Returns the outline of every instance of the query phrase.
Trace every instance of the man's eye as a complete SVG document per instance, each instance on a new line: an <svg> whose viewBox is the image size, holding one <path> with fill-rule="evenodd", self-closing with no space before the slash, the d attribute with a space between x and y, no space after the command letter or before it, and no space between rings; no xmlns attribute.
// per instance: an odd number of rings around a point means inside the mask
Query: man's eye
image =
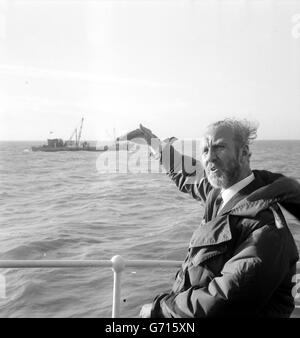
<svg viewBox="0 0 300 338"><path fill-rule="evenodd" d="M207 153L208 152L208 148L204 148L203 151L203 153Z"/></svg>

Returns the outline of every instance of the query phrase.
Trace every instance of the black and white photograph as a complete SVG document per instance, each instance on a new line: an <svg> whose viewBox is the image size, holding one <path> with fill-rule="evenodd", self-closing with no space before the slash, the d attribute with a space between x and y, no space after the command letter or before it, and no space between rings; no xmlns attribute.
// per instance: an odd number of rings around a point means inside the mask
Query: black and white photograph
<svg viewBox="0 0 300 338"><path fill-rule="evenodd" d="M197 333L195 322L159 322L160 318L172 319L241 318L300 318L300 84L300 0L0 0L0 318L131 318L135 324L123 325L110 321L103 333Z"/></svg>

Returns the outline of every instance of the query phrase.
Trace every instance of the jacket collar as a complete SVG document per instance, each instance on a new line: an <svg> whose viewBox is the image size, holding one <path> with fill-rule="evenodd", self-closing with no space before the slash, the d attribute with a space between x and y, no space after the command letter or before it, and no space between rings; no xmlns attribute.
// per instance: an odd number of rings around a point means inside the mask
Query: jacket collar
<svg viewBox="0 0 300 338"><path fill-rule="evenodd" d="M257 178L254 171L255 178L252 182L238 192L224 207L217 216L211 220L207 222L203 222L200 227L197 228L192 237L190 242L189 247L197 247L213 245L220 244L228 241L232 239L232 234L230 228L229 216L230 212L234 206L244 199L250 194L256 190L260 187L263 186L263 182L258 177ZM211 201L220 193L220 189L213 189L211 196ZM208 200L207 204L211 203Z"/></svg>
<svg viewBox="0 0 300 338"><path fill-rule="evenodd" d="M263 181L257 173L257 171L252 172L254 173L255 179L249 184L238 192L237 193L223 208L220 212L220 216L226 214L232 210L239 202L245 199L252 193L263 186L264 186L264 182Z"/></svg>
<svg viewBox="0 0 300 338"><path fill-rule="evenodd" d="M300 185L297 181L285 177L281 175L274 174L264 171L260 171L254 170L255 180L238 192L224 207L216 218L206 223L204 222L195 231L190 242L190 247L197 247L213 245L223 243L231 240L232 236L230 228L230 219L231 215L245 217L255 217L259 212L268 208L276 203L280 203L289 211L291 211L300 221L299 209L300 211Z"/></svg>
<svg viewBox="0 0 300 338"><path fill-rule="evenodd" d="M264 209L268 208L276 203L280 204L286 209L290 212L300 221L300 184L295 180L285 177L281 177L271 183L263 186L261 186L256 189L245 198L239 201L234 207L231 211L231 214L238 215L246 215L255 216L256 214Z"/></svg>
<svg viewBox="0 0 300 338"><path fill-rule="evenodd" d="M224 215L222 216L218 216L214 219L206 223L204 221L196 230L193 234L190 242L189 247L197 247L214 245L223 243L228 241L232 239L232 236L230 228L229 215Z"/></svg>
<svg viewBox="0 0 300 338"><path fill-rule="evenodd" d="M255 178L255 177L252 171L251 170L251 174L246 177L233 185L226 189L222 189L221 194L223 202L223 207L241 190L252 182Z"/></svg>
<svg viewBox="0 0 300 338"><path fill-rule="evenodd" d="M264 171L253 170L256 179L237 193L224 207L216 218L207 223L203 222L194 233L190 242L190 247L197 247L206 246L224 243L232 239L232 234L230 228L230 219L231 215L245 217L255 217L261 211L267 209L276 203L280 203L289 211L300 220L299 209L300 211L300 185L297 181L285 177L281 175L274 174Z"/></svg>

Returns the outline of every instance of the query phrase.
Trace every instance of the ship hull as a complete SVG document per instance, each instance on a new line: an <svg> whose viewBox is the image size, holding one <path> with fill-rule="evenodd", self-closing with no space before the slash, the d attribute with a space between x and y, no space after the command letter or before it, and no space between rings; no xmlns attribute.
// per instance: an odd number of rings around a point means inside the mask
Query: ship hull
<svg viewBox="0 0 300 338"><path fill-rule="evenodd" d="M98 149L95 147L84 147L86 148L78 147L57 147L39 146L35 146L37 147L32 147L32 151L37 152L37 151L48 152L54 152L69 151L73 151L71 152L78 151L86 151L99 152L103 152L107 150L103 149Z"/></svg>

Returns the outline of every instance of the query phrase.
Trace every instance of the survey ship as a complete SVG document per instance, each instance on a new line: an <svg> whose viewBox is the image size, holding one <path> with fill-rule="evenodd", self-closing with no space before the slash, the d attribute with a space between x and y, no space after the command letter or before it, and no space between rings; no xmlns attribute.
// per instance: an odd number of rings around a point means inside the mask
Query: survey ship
<svg viewBox="0 0 300 338"><path fill-rule="evenodd" d="M108 146L99 147L91 146L87 141L81 142L82 129L84 118L82 118L80 124L80 128L75 128L70 137L69 140L65 141L63 139L59 138L47 139L47 144L39 146L33 146L32 151L54 152L63 151L104 151L108 150Z"/></svg>
<svg viewBox="0 0 300 338"><path fill-rule="evenodd" d="M66 141L60 138L47 139L47 144L39 146L31 146L32 151L37 152L37 151L48 152L73 151L81 151L102 152L111 150L112 151L118 151L123 150L127 151L132 150L137 150L138 146L130 142L119 142L117 138L112 144L99 144L95 146L86 141L81 141L82 128L83 124L84 118L81 119L79 130L76 126L69 139Z"/></svg>

